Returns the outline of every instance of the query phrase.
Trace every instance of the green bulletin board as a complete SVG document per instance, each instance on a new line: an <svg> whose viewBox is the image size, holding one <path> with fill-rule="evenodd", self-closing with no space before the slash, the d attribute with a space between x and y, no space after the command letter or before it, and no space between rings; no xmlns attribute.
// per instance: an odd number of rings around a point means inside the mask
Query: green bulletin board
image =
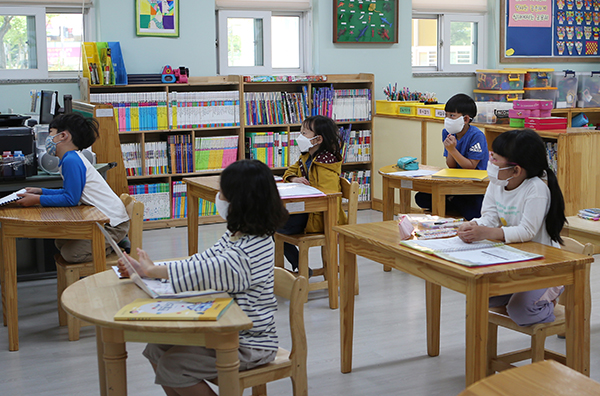
<svg viewBox="0 0 600 396"><path fill-rule="evenodd" d="M398 43L398 0L334 0L333 5L334 9L333 38L334 43Z"/></svg>

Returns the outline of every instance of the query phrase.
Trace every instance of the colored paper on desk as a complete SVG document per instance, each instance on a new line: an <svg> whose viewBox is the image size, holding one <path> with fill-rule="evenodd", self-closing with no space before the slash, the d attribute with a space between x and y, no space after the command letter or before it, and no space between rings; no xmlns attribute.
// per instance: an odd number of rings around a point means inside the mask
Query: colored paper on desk
<svg viewBox="0 0 600 396"><path fill-rule="evenodd" d="M413 177L418 177L432 175L436 173L438 171L433 170L419 169L420 170L408 171L400 171L396 172L388 173L388 175L398 176Z"/></svg>
<svg viewBox="0 0 600 396"><path fill-rule="evenodd" d="M133 302L125 306L115 314L114 320L168 320L181 321L185 320L204 321L217 321L233 302L231 297L224 298L196 297L176 300L170 299L165 300L157 299L137 299Z"/></svg>
<svg viewBox="0 0 600 396"><path fill-rule="evenodd" d="M327 195L314 187L299 183L277 183L277 187L281 198L295 198L313 196L324 196Z"/></svg>
<svg viewBox="0 0 600 396"><path fill-rule="evenodd" d="M432 177L437 178L454 178L461 179L476 180L481 181L488 177L486 170L464 169L451 168L447 168L439 171L433 174Z"/></svg>
<svg viewBox="0 0 600 396"><path fill-rule="evenodd" d="M434 255L449 261L470 267L484 266L498 264L526 261L544 257L538 254L527 252L508 246L501 242L494 242L486 240L470 243L465 243L457 236L451 238L420 240L411 240L399 242L400 244L422 252Z"/></svg>

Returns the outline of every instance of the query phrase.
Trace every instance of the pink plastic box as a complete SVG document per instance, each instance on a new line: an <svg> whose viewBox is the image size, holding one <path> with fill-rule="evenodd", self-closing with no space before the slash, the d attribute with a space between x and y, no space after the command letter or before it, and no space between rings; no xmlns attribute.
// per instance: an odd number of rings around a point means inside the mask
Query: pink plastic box
<svg viewBox="0 0 600 396"><path fill-rule="evenodd" d="M527 99L522 99L513 101L513 108L523 110L532 110L536 109L545 110L551 110L553 107L553 100Z"/></svg>
<svg viewBox="0 0 600 396"><path fill-rule="evenodd" d="M532 116L532 110L522 109L514 109L514 108L509 110L509 118L516 119L516 118L521 119Z"/></svg>

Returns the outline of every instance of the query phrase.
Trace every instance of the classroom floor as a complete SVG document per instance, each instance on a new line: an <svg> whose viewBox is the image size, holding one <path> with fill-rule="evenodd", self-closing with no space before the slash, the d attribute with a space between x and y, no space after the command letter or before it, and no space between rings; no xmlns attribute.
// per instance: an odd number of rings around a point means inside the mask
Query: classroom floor
<svg viewBox="0 0 600 396"><path fill-rule="evenodd" d="M311 292L305 308L305 319L308 341L308 377L309 395L375 396L402 395L419 396L456 395L464 389L464 352L465 296L446 289L442 290L441 352L439 357L427 357L426 349L424 281L398 271L383 273L382 266L359 256L360 295L356 299L353 373L341 374L339 348L339 311L328 309L328 301L325 291ZM98 386L95 333L93 327L82 328L80 341L68 342L66 327L59 327L56 309L56 280L42 280L18 283L20 346L19 352L8 352L7 328L0 326L0 395L7 396L98 395ZM144 245L151 258L157 260L185 256L187 251L187 233L185 227L144 231ZM150 366L140 353L145 345L129 343L127 373L130 395L163 395L161 388L153 383L153 374ZM591 378L600 382L600 312L597 308L600 304L600 270L593 266L591 271L593 308L591 323ZM499 351L526 348L530 338L502 329L499 336ZM207 248L223 234L225 225L200 225L199 249ZM276 316L282 347L290 348L287 307L282 303ZM291 395L291 382L286 379L268 385L269 395ZM359 211L358 222L382 221L381 212L366 210ZM564 352L565 341L551 336L547 341L548 348ZM320 261L319 249L311 249L311 261Z"/></svg>

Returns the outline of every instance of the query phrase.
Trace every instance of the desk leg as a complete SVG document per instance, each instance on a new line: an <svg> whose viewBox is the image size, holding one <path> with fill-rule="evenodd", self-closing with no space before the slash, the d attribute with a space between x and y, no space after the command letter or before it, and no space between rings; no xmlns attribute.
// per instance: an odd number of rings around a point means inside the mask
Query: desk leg
<svg viewBox="0 0 600 396"><path fill-rule="evenodd" d="M589 288L589 264L577 266L574 271L574 281L572 285L568 285L566 292L567 297L566 306L566 348L567 366L585 375L589 376L590 354L590 305L591 307Z"/></svg>
<svg viewBox="0 0 600 396"><path fill-rule="evenodd" d="M103 234L96 224L92 224L92 254L94 265L94 272L97 273L101 272L106 271L106 245L105 238Z"/></svg>
<svg viewBox="0 0 600 396"><path fill-rule="evenodd" d="M239 379L239 358L238 354L239 340L239 336L237 332L234 333L224 333L206 334L206 347L216 350L216 366L218 373L219 395L224 396L239 396L241 393Z"/></svg>
<svg viewBox="0 0 600 396"><path fill-rule="evenodd" d="M388 177L382 176L382 190L383 198L382 196L383 204L383 220L385 221L389 220L393 220L394 204L394 189L389 186L390 185Z"/></svg>
<svg viewBox="0 0 600 396"><path fill-rule="evenodd" d="M100 396L107 396L106 381L106 377L104 359L104 344L102 340L102 328L96 325L96 340L97 350L98 368L99 378Z"/></svg>
<svg viewBox="0 0 600 396"><path fill-rule="evenodd" d="M103 373L99 365L99 371L100 381L102 381L102 374L105 378L105 389L107 396L127 396L127 387L126 364L127 355L123 333L122 331L108 328L102 328L101 330L103 347L104 373ZM102 384L101 389L102 392Z"/></svg>
<svg viewBox="0 0 600 396"><path fill-rule="evenodd" d="M478 280L470 280L467 282L466 299L466 386L467 386L487 376L487 347L488 329L489 283L484 279Z"/></svg>
<svg viewBox="0 0 600 396"><path fill-rule="evenodd" d="M445 216L446 202L446 195L439 191L439 187L434 184L432 187L432 215Z"/></svg>
<svg viewBox="0 0 600 396"><path fill-rule="evenodd" d="M400 190L399 188L400 207L400 211L402 214L406 214L410 213L411 209L411 189L401 188ZM390 220L394 219L392 217Z"/></svg>
<svg viewBox="0 0 600 396"><path fill-rule="evenodd" d="M327 269L327 275L329 299L329 303L330 309L338 309L338 264L337 253L338 249L337 242L337 233L333 232L333 228L337 223L338 215L337 197L328 197L328 208L324 215L324 231L328 256Z"/></svg>
<svg viewBox="0 0 600 396"><path fill-rule="evenodd" d="M188 253L190 256L198 252L198 220L199 210L198 197L191 193L191 191L188 191L187 209L188 236ZM188 187L189 190L189 184Z"/></svg>
<svg viewBox="0 0 600 396"><path fill-rule="evenodd" d="M3 262L4 264L3 254L0 253L0 287L1 299L3 319L3 326L7 326L5 293L6 291L4 281L5 276L4 273L4 267ZM3 252L2 243L3 237L1 223L0 225L0 252Z"/></svg>
<svg viewBox="0 0 600 396"><path fill-rule="evenodd" d="M2 297L4 318L8 327L9 351L19 351L18 323L17 285L17 274L16 265L17 261L16 252L16 238L6 236L3 231L4 227L0 228L2 240L3 271L2 280Z"/></svg>
<svg viewBox="0 0 600 396"><path fill-rule="evenodd" d="M354 288L356 273L356 255L352 253L347 252L345 246L345 235L339 235L340 257L340 320L341 342L341 373L348 373L352 371L353 326L354 322Z"/></svg>
<svg viewBox="0 0 600 396"><path fill-rule="evenodd" d="M440 347L440 328L441 286L430 282L426 280L426 305L427 327L427 347L428 355L433 357L439 355Z"/></svg>

